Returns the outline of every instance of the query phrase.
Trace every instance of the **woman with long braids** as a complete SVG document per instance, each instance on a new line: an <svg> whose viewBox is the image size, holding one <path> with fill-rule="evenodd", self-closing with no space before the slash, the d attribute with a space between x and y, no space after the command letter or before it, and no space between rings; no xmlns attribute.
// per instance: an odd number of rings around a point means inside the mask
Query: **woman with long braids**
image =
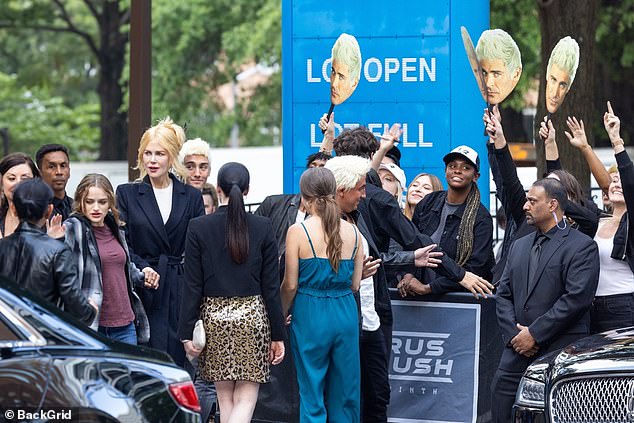
<svg viewBox="0 0 634 423"><path fill-rule="evenodd" d="M284 356L284 326L280 298L277 244L271 223L268 218L245 213L243 196L249 191L249 172L243 164L232 162L222 166L218 172L217 189L220 206L215 213L194 219L189 223L185 251L185 277L179 330L186 352L193 357L200 355L199 372L202 379L215 382L222 423L250 422L258 398L259 384L268 382L270 374L270 364L279 364ZM196 319L202 319L207 341L203 350L196 349L192 341Z"/></svg>
<svg viewBox="0 0 634 423"><path fill-rule="evenodd" d="M332 422L360 422L360 392L359 321L357 307L353 294L359 289L363 265L363 248L360 235L355 226L341 219L341 213L335 200L336 181L332 172L324 167L305 170L300 180L302 201L311 217L304 222L290 226L286 240L286 269L282 289L282 301L285 314L290 314L291 347L296 368L299 388L300 406L300 422L325 422L327 417Z"/></svg>
<svg viewBox="0 0 634 423"><path fill-rule="evenodd" d="M419 202L415 209L412 221L422 233L430 236L434 242L440 246L444 252L466 270L488 280L492 277L491 270L495 262L492 250L492 234L493 228L492 219L487 209L480 201L480 192L476 183L479 177L479 158L477 152L468 146L464 145L456 148L442 158L446 165L445 173L448 190L432 192ZM463 290L460 286L448 279L437 275L430 269L423 269L415 276L407 273L398 285L401 296L409 295L441 294L452 291Z"/></svg>

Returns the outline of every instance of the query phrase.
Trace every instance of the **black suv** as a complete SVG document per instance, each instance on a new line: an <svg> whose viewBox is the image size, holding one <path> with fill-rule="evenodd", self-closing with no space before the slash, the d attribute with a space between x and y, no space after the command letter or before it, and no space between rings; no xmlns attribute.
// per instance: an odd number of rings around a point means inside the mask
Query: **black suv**
<svg viewBox="0 0 634 423"><path fill-rule="evenodd" d="M526 371L519 386L513 411L513 421L517 423L555 422L559 423L578 422L634 422L634 327L630 327L606 332L581 339L558 352L549 354L535 361Z"/></svg>
<svg viewBox="0 0 634 423"><path fill-rule="evenodd" d="M166 354L152 349L128 345L112 341L93 331L68 314L5 279L0 278L0 417L1 421L41 421L158 422L200 422L199 403L191 380L186 372L176 366Z"/></svg>

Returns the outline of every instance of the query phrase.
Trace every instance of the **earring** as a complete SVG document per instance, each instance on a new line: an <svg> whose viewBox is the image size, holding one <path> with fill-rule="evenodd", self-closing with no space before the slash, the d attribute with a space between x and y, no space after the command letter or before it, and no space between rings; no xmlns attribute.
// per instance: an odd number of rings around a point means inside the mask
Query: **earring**
<svg viewBox="0 0 634 423"><path fill-rule="evenodd" d="M552 211L553 216L556 224L557 228L561 230L565 230L567 227L567 223L564 217L563 219L562 217L563 227L560 227L557 218L555 211Z"/></svg>

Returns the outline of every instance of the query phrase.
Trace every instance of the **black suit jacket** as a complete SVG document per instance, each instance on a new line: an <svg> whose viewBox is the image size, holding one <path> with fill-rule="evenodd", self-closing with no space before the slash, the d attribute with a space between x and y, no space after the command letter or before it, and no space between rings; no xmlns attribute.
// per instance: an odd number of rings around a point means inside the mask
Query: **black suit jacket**
<svg viewBox="0 0 634 423"><path fill-rule="evenodd" d="M124 230L126 234L132 260L138 268L142 269L155 263L161 255L176 257L182 257L185 245L186 230L190 219L204 214L204 207L200 191L190 186L184 184L170 174L173 184L172 207L168 221L164 225L152 187L147 177L141 182L128 183L118 186L116 194L121 220L125 222Z"/></svg>
<svg viewBox="0 0 634 423"><path fill-rule="evenodd" d="M499 366L503 370L521 372L537 357L547 352L556 350L589 333L589 309L597 287L599 272L599 257L596 243L586 235L569 227L563 230L556 230L550 240L544 244L538 268L533 279L529 282L528 275L529 259L536 233L530 234L515 241L510 248L508 260L495 297L498 320L505 346ZM516 323L529 327L530 332L540 348L536 356L528 358L516 353L510 345L511 339L519 333Z"/></svg>
<svg viewBox="0 0 634 423"><path fill-rule="evenodd" d="M253 214L270 218L274 229L278 247L278 256L280 257L284 254L285 250L286 237L289 227L295 223L297 216L301 199L301 194L283 194L279 195L274 195L266 197L262 203Z"/></svg>
<svg viewBox="0 0 634 423"><path fill-rule="evenodd" d="M272 341L284 340L284 326L281 306L277 250L273 229L268 218L247 214L249 245L248 256L245 263L237 264L233 261L225 242L227 214L227 206L221 206L216 213L200 217L192 220L187 231L187 240L185 254L185 273L179 329L180 339L191 339L195 322L199 317L202 297L238 297L262 295L270 322Z"/></svg>
<svg viewBox="0 0 634 423"><path fill-rule="evenodd" d="M152 187L147 177L141 182L130 183L117 186L117 202L121 219L125 224L124 229L131 259L139 269L150 266L160 274L159 289L137 288L147 314L150 326L150 346L169 352L177 363L182 365L185 358L184 351L176 334L178 323L176 318L171 318L170 310L180 305L180 287L183 276L182 262L185 246L186 230L190 219L204 214L204 208L200 191L184 184L170 174L173 183L172 206L168 220L164 225Z"/></svg>

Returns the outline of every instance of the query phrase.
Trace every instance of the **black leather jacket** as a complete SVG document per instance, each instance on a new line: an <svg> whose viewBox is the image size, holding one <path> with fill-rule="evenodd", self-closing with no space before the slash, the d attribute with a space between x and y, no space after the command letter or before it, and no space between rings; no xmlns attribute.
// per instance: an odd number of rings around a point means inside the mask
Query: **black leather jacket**
<svg viewBox="0 0 634 423"><path fill-rule="evenodd" d="M89 324L95 318L95 310L87 301L86 297L82 293L76 263L69 248L63 242L49 237L43 229L27 222L22 222L14 233L0 240L0 260L2 264L0 274L14 280L20 285L62 308L84 322Z"/></svg>
<svg viewBox="0 0 634 423"><path fill-rule="evenodd" d="M278 245L278 257L281 257L285 251L286 234L290 226L294 224L296 220L301 200L301 194L283 194L279 195L273 195L266 197L262 203L254 213L255 215L267 217L271 220Z"/></svg>

